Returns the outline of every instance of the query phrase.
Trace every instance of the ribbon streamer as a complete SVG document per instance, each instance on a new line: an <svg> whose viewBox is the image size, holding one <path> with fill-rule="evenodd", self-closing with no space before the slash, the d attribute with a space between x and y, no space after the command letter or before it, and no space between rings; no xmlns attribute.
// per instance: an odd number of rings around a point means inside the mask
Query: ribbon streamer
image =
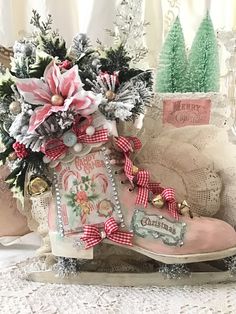
<svg viewBox="0 0 236 314"><path fill-rule="evenodd" d="M166 202L167 202L168 208L169 211L172 216L177 220L179 219L179 215L177 206L176 201L175 193L174 189L170 188L166 188L162 191L161 195Z"/></svg>
<svg viewBox="0 0 236 314"><path fill-rule="evenodd" d="M138 138L132 137L125 137L119 136L121 137L117 137L115 142L117 146L124 154L125 159L124 168L124 172L126 176L130 182L133 187L134 185L133 181L135 176L133 174L133 164L130 158L130 154L135 150L137 150L141 149L142 145L140 140ZM132 145L133 143L133 147Z"/></svg>
<svg viewBox="0 0 236 314"><path fill-rule="evenodd" d="M140 170L136 176L136 183L138 187L138 194L136 200L136 205L140 205L141 204L145 207L147 207L148 202L149 190L148 186L150 178L149 172L148 171Z"/></svg>

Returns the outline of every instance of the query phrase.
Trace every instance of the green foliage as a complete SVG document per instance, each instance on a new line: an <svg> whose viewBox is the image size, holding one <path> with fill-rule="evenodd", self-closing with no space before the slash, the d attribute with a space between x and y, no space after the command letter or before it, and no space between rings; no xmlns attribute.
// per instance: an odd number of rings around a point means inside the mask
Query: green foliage
<svg viewBox="0 0 236 314"><path fill-rule="evenodd" d="M22 57L17 59L15 58L12 64L11 72L12 72L15 77L20 78L28 78L29 76L29 68L31 61L31 59L27 57Z"/></svg>
<svg viewBox="0 0 236 314"><path fill-rule="evenodd" d="M73 207L73 211L77 217L78 216L81 215L82 209L79 203L76 202L76 194L75 192L71 192L70 194L65 195L65 198L66 196L68 207L69 205L72 209Z"/></svg>
<svg viewBox="0 0 236 314"><path fill-rule="evenodd" d="M122 82L127 82L130 80L136 80L137 78L142 81L146 83L146 85L148 88L152 88L153 82L152 71L149 70L145 71L139 69L131 68L129 69L124 69L120 71L119 72L118 77L119 75L119 81Z"/></svg>
<svg viewBox="0 0 236 314"><path fill-rule="evenodd" d="M61 60L64 60L66 56L67 52L65 40L63 39L59 36L54 36L50 34L51 35L44 36L46 35L40 35L39 38L39 46L40 50L44 51L44 52L53 57L57 57Z"/></svg>
<svg viewBox="0 0 236 314"><path fill-rule="evenodd" d="M32 10L32 13L33 15L31 19L30 24L31 24L39 30L42 35L47 35L49 31L50 31L52 27L51 26L53 21L51 15L49 14L45 22L41 21L41 17L39 13L35 10Z"/></svg>
<svg viewBox="0 0 236 314"><path fill-rule="evenodd" d="M14 139L10 137L8 133L4 130L3 126L3 122L1 120L0 122L0 140L3 145L4 145L5 149L5 151L1 152L0 155L0 162L4 164L5 164L9 155L13 150L12 145L15 141Z"/></svg>
<svg viewBox="0 0 236 314"><path fill-rule="evenodd" d="M65 40L60 37L57 31L52 31L52 23L53 21L50 13L47 17L46 21L41 21L41 17L37 11L36 10L32 10L33 15L31 20L30 23L39 31L36 35L35 44L40 50L45 52L53 57L57 57L61 60L64 60L66 56L67 52Z"/></svg>
<svg viewBox="0 0 236 314"><path fill-rule="evenodd" d="M157 70L156 87L156 91L164 93L171 92L186 92L187 79L186 75L187 71L187 58L186 54L184 38L181 25L178 16L167 36L160 54L159 66Z"/></svg>
<svg viewBox="0 0 236 314"><path fill-rule="evenodd" d="M6 162L9 155L13 150L10 146L9 148L5 149L5 151L0 153L0 162L4 165Z"/></svg>
<svg viewBox="0 0 236 314"><path fill-rule="evenodd" d="M133 83L134 87L137 92L137 94L134 108L131 110L133 114L133 117L136 118L140 115L140 113L144 114L145 106L149 106L151 102L153 95L153 91L152 87L153 83L153 75L152 71L148 70L146 71L142 71L137 75L130 79Z"/></svg>
<svg viewBox="0 0 236 314"><path fill-rule="evenodd" d="M43 162L43 155L42 153L38 153L30 152L30 155L25 159L18 161L17 165L14 169L5 180L9 184L9 188L13 188L17 190L24 195L24 190L25 180L26 174L29 169L36 172L38 175L42 174L43 176L46 167L44 163Z"/></svg>
<svg viewBox="0 0 236 314"><path fill-rule="evenodd" d="M45 69L50 62L51 62L52 58L50 55L41 53L37 53L36 56L36 60L34 64L30 65L30 69L29 72L30 77L33 77L40 78L43 76L44 72Z"/></svg>
<svg viewBox="0 0 236 314"><path fill-rule="evenodd" d="M12 98L11 97L14 93L12 89L13 88L11 88L14 83L12 79L10 78L6 79L8 80L3 79L0 84L0 96L1 100L10 100L11 102Z"/></svg>
<svg viewBox="0 0 236 314"><path fill-rule="evenodd" d="M215 92L219 91L219 61L217 41L214 30L213 25L208 12L206 16L203 20L198 30L192 45L189 57L189 84L188 91L195 92Z"/></svg>
<svg viewBox="0 0 236 314"><path fill-rule="evenodd" d="M80 59L80 57L86 54L91 51L91 44L89 38L84 34L81 33L74 37L72 44L72 52L75 56L75 59Z"/></svg>
<svg viewBox="0 0 236 314"><path fill-rule="evenodd" d="M9 187L10 189L15 188L15 189L20 191L23 195L24 191L24 187L25 177L27 170L27 164L24 159L17 163L19 164L17 166L9 175L5 180L9 185Z"/></svg>
<svg viewBox="0 0 236 314"><path fill-rule="evenodd" d="M106 71L110 73L113 73L114 71L121 70L125 68L129 68L129 63L131 60L131 59L128 55L128 54L123 45L121 45L117 48L110 48L110 49L106 51L106 57L100 59L101 63L101 69L102 71Z"/></svg>
<svg viewBox="0 0 236 314"><path fill-rule="evenodd" d="M80 78L84 85L83 88L86 90L91 90L91 88L90 84L88 84L87 80L93 81L97 76L97 70L96 66L93 66L93 61L97 59L97 58L95 55L96 52L93 50L89 50L88 52L84 53L85 54L75 61L75 62L78 66Z"/></svg>

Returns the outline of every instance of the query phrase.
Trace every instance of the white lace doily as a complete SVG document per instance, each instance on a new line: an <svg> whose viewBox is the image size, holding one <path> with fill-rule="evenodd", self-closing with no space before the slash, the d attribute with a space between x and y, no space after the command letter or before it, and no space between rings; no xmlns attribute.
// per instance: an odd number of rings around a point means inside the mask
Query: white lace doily
<svg viewBox="0 0 236 314"><path fill-rule="evenodd" d="M161 132L158 137L149 140L142 150L137 156L136 159L137 165L150 171L153 181L160 182L163 187L174 187L176 190L176 195L179 202L185 199L190 205L193 211L204 216L212 216L219 210L220 204L220 196L222 185L221 179L215 170L214 163L213 161L205 156L191 143L185 143L177 136L178 130L175 131L175 137L172 138L169 132Z"/></svg>
<svg viewBox="0 0 236 314"><path fill-rule="evenodd" d="M232 314L236 312L236 288L235 284L208 285L191 287L165 287L127 288L96 286L62 285L56 284L46 284L27 281L22 278L27 270L39 267L35 262L33 266L31 260L20 264L8 270L0 271L0 314L69 314L73 313L94 314L135 314L143 313L158 314L220 314Z"/></svg>

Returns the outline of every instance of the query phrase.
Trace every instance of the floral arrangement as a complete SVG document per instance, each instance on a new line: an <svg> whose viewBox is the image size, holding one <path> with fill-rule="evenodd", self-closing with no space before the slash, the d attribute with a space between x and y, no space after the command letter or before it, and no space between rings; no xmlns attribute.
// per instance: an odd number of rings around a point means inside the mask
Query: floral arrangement
<svg viewBox="0 0 236 314"><path fill-rule="evenodd" d="M140 114L144 112L152 97L152 74L150 70L144 71L130 65L135 63L132 58L133 54L126 50L125 45L121 42L116 42L113 47L106 48L99 42L97 47L92 47L89 40L85 34L79 34L74 38L72 46L67 49L65 41L56 31L52 30L52 19L50 14L46 21L41 21L41 16L34 10L31 22L35 27L35 31L30 38L26 38L16 42L13 48L14 55L11 64L11 69L6 71L0 79L0 128L1 140L4 145L4 150L0 155L1 162L10 164L12 171L7 180L11 188L24 193L25 176L28 170L32 169L39 174L43 174L51 162L56 162L71 153L78 154L91 144L104 141L108 135L109 123L137 119ZM108 122L100 124L101 119Z"/></svg>

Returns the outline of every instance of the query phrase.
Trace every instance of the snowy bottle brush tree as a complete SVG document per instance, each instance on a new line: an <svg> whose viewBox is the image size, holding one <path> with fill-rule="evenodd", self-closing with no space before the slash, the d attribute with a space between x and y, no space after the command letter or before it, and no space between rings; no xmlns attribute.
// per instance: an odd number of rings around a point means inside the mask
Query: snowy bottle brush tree
<svg viewBox="0 0 236 314"><path fill-rule="evenodd" d="M214 30L213 25L208 12L206 16L203 20L198 30L192 45L189 56L189 84L188 91L193 92L215 92L219 91L219 61L217 41Z"/></svg>
<svg viewBox="0 0 236 314"><path fill-rule="evenodd" d="M168 92L186 92L187 78L186 76L187 72L187 60L184 37L182 29L178 16L168 34L163 46L162 50L160 54L159 65L157 70L156 89L157 92L165 93Z"/></svg>

